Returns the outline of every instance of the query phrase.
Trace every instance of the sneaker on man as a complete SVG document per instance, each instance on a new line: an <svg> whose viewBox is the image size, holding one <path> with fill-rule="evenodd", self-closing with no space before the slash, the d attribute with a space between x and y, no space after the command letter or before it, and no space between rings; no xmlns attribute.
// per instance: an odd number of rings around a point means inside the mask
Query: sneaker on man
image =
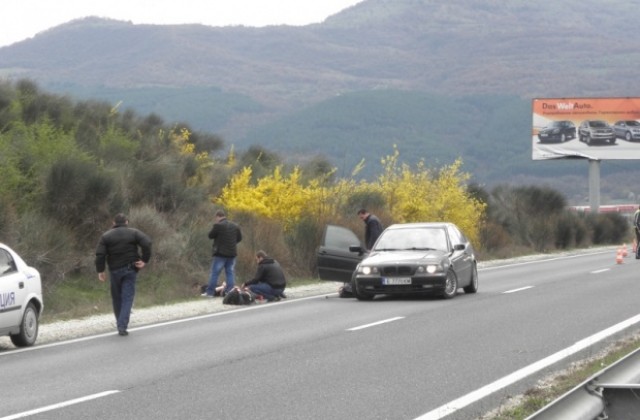
<svg viewBox="0 0 640 420"><path fill-rule="evenodd" d="M215 296L205 293L204 293L199 296L203 297L208 298L212 298Z"/></svg>

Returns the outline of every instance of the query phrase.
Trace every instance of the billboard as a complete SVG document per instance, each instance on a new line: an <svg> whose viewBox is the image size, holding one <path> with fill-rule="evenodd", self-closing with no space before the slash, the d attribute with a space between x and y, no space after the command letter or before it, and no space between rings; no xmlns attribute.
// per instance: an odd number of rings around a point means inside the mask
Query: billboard
<svg viewBox="0 0 640 420"><path fill-rule="evenodd" d="M532 160L540 160L571 158L579 158L595 160L640 159L640 98L555 98L533 99L532 104L533 123L532 138Z"/></svg>

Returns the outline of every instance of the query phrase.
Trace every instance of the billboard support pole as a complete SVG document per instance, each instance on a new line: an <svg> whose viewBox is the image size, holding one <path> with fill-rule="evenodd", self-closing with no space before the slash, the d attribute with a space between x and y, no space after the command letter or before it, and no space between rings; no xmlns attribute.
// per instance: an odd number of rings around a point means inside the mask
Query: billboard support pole
<svg viewBox="0 0 640 420"><path fill-rule="evenodd" d="M591 159L589 161L589 196L590 210L591 214L597 214L599 210L600 204L600 161Z"/></svg>

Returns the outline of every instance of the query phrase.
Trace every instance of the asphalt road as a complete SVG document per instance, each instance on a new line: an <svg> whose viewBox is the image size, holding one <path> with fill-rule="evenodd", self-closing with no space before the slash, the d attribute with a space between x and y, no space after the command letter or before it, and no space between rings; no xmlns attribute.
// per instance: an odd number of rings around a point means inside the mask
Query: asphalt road
<svg viewBox="0 0 640 420"><path fill-rule="evenodd" d="M615 264L615 253L609 251L480 269L480 291L474 295L460 294L453 300L376 298L372 303L326 296L292 300L212 314L193 319L132 329L128 338L112 334L0 353L0 420L27 417L31 419L351 419L472 419L494 408L502 399L523 391L546 373L599 350L622 334L637 330L635 318L639 313L640 262L628 257L623 264Z"/></svg>

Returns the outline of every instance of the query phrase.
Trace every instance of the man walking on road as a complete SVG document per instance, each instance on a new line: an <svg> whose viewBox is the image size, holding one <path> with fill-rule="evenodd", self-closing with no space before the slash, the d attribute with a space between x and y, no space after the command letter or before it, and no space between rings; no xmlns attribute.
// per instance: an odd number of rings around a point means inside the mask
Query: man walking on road
<svg viewBox="0 0 640 420"><path fill-rule="evenodd" d="M150 259L152 242L148 236L139 230L128 227L128 219L124 214L120 213L114 217L112 228L101 236L96 251L95 264L99 281L104 282L106 278L105 268L108 263L110 277L112 304L119 335L126 336L132 307L135 295L135 285L138 271L146 266Z"/></svg>

